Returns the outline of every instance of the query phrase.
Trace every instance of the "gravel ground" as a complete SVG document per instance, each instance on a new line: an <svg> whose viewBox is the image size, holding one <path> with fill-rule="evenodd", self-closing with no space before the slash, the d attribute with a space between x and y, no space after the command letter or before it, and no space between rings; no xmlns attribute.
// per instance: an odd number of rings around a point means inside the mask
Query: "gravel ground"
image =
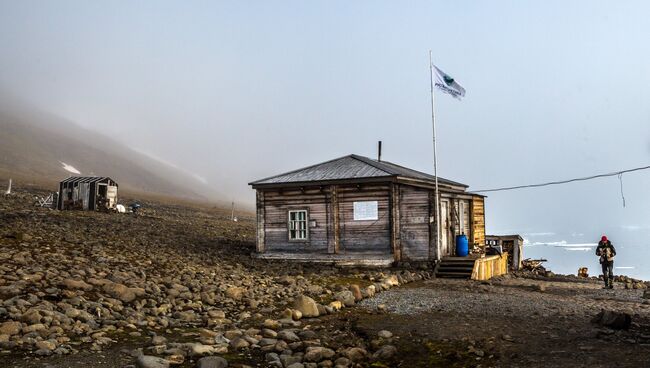
<svg viewBox="0 0 650 368"><path fill-rule="evenodd" d="M506 277L487 283L465 280L439 279L416 283L382 293L359 304L365 312L357 323L358 330L367 335L372 335L383 329L389 330L411 345L421 344L426 347L436 345L435 349L411 350L410 354L421 356L410 366L428 366L422 356L440 353L439 343L454 344L461 351L480 354L472 366L466 362L458 366L533 367L650 367L650 304L643 296L643 290L628 290L618 283L615 290L604 290L598 281L569 279L548 281L523 278ZM592 318L602 309L628 313L632 319L632 326L627 330L615 330L592 323ZM403 360L415 359L404 355Z"/></svg>
<svg viewBox="0 0 650 368"><path fill-rule="evenodd" d="M613 290L603 290L599 283L565 282L551 282L523 279L508 279L485 284L463 280L438 279L413 286L396 289L380 294L376 298L364 300L360 305L368 308L374 309L383 304L389 312L402 315L413 315L430 311L445 312L471 313L477 316L489 317L496 314L539 315L560 313L567 315L593 315L602 308L609 308L636 314L649 315L650 305L643 304L643 290L628 290L619 285Z"/></svg>

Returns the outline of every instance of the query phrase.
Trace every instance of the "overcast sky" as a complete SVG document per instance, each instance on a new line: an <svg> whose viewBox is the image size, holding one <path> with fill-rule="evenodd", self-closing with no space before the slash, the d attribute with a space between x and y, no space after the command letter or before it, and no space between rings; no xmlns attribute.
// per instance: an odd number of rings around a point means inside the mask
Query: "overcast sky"
<svg viewBox="0 0 650 368"><path fill-rule="evenodd" d="M439 174L478 189L568 178L649 164L650 158L650 3L643 1L477 1L403 2L359 1L204 1L0 1L0 86L34 105L107 134L131 146L200 175L220 191L251 202L255 197L247 182L351 153L375 157L377 140L384 141L384 159L425 171L433 171L429 88L428 49L433 50L434 62L467 89L467 97L461 102L437 93ZM650 233L650 171L623 176L627 207L623 209L616 177L554 188L491 194L487 201L488 232L573 232L596 236L638 228Z"/></svg>

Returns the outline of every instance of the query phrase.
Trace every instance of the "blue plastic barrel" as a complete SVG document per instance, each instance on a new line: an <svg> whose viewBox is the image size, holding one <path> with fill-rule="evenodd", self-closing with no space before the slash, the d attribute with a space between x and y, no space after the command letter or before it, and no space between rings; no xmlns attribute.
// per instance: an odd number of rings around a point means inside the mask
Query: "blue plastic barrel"
<svg viewBox="0 0 650 368"><path fill-rule="evenodd" d="M460 235L456 236L456 255L459 256L463 257L468 255L469 251L468 244L468 240L466 235Z"/></svg>

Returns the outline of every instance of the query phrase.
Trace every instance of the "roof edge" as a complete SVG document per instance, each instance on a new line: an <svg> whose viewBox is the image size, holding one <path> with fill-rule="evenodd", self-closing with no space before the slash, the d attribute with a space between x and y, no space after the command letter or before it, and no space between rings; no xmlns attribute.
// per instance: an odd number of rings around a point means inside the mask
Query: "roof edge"
<svg viewBox="0 0 650 368"><path fill-rule="evenodd" d="M293 170L283 173L274 175L264 178L253 181L248 183L248 185L255 185L259 183L260 182L272 179L278 177L287 175L304 170L311 168L328 163L349 157L351 157L354 155L350 154L346 155L336 158L322 162L307 166L297 169Z"/></svg>

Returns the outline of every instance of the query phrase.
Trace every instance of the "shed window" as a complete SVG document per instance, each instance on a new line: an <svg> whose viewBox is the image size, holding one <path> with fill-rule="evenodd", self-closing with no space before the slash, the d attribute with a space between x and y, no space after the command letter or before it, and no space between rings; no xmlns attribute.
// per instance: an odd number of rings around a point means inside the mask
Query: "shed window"
<svg viewBox="0 0 650 368"><path fill-rule="evenodd" d="M289 240L306 240L308 237L307 214L307 210L296 210L292 211L289 211L289 220L288 224L289 230Z"/></svg>

